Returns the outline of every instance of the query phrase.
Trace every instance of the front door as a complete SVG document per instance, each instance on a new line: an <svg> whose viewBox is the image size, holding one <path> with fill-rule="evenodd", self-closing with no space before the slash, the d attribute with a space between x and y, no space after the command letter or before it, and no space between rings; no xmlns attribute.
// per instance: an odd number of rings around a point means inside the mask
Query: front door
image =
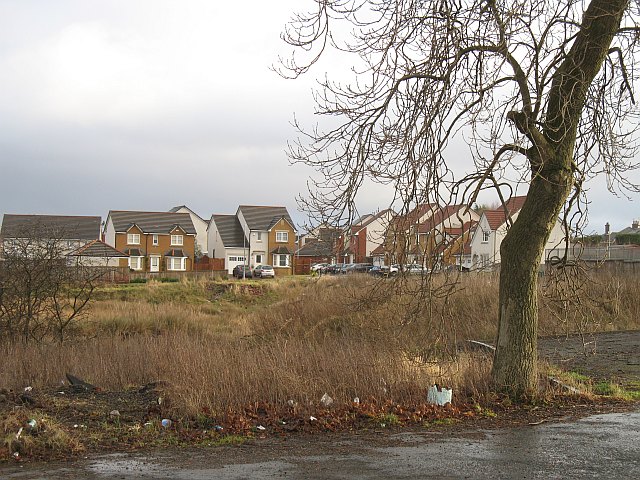
<svg viewBox="0 0 640 480"><path fill-rule="evenodd" d="M158 256L151 256L150 259L150 272L157 272L159 271L160 259Z"/></svg>

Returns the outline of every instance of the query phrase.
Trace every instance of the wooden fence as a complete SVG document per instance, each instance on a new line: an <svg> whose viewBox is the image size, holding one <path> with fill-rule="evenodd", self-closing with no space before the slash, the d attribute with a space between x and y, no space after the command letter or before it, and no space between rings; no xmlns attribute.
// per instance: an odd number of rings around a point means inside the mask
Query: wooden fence
<svg viewBox="0 0 640 480"><path fill-rule="evenodd" d="M221 271L226 270L225 265L225 259L221 258L211 258L204 256L206 257L197 258L195 261L193 270L197 272L208 271Z"/></svg>

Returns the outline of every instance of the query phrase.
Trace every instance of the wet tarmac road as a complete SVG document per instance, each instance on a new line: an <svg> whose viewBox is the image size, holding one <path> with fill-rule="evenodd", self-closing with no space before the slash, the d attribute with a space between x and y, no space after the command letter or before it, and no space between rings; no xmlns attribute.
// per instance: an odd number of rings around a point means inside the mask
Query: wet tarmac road
<svg viewBox="0 0 640 480"><path fill-rule="evenodd" d="M250 479L266 478L321 479L495 478L536 479L608 478L612 479L637 478L640 471L640 412L592 416L580 420L490 431L472 431L450 435L431 432L407 432L389 435L372 443L371 438L354 435L330 436L309 440L293 438L285 441L266 441L240 447L162 451L142 454L114 454L80 460L71 464L60 464L13 466L0 468L0 478L13 479L189 479Z"/></svg>

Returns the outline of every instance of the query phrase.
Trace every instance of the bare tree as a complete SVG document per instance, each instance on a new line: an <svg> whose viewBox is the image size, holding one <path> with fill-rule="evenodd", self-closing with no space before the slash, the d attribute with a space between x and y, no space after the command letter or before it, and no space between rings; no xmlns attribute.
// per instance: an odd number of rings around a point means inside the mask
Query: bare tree
<svg viewBox="0 0 640 480"><path fill-rule="evenodd" d="M101 266L92 265L81 257L68 256L77 245L69 241L70 235L58 228L53 228L41 225L34 225L20 229L11 239L4 239L2 257L0 264L0 332L5 339L39 342L46 338L54 338L62 342L70 328L87 314L87 309L92 295L101 278L105 275L106 269Z"/></svg>
<svg viewBox="0 0 640 480"><path fill-rule="evenodd" d="M321 218L350 219L354 214L357 194L366 180L392 185L403 213L423 202L453 196L471 207L482 189L494 188L504 204L514 184L523 183L529 187L526 202L501 245L501 272L497 346L492 374L498 388L520 395L537 388L537 273L554 222L561 214L567 231L580 229L586 221L585 183L597 176L605 176L611 191L638 191L626 174L634 168L638 125L633 86L637 79L640 2L631 0L315 0L316 11L295 16L282 37L296 48L292 57L282 62L281 74L294 78L308 71L331 48L354 55L352 84L323 80L316 95L317 114L336 117L327 130L300 128L302 139L290 147L291 161L309 164L319 172L302 204ZM462 138L469 147L470 157L462 175L455 174L448 147L455 138Z"/></svg>

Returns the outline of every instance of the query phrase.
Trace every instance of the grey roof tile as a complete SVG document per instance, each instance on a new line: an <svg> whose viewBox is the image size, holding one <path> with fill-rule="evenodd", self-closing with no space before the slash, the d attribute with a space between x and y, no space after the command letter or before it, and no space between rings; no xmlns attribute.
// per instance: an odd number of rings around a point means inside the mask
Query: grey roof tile
<svg viewBox="0 0 640 480"><path fill-rule="evenodd" d="M242 247L248 244L240 223L238 219L235 215L213 215L212 220L215 224L225 247Z"/></svg>
<svg viewBox="0 0 640 480"><path fill-rule="evenodd" d="M100 239L101 223L101 217L97 216L73 216L51 215L28 215L6 214L3 217L2 227L0 231L0 235L6 238L18 238L27 234L43 236L51 238L86 240Z"/></svg>
<svg viewBox="0 0 640 480"><path fill-rule="evenodd" d="M189 213L160 212L129 211L110 211L109 213L115 228L116 232L126 232L134 223L146 233L162 233L169 234L176 224L181 227L186 233L195 235L196 231Z"/></svg>
<svg viewBox="0 0 640 480"><path fill-rule="evenodd" d="M290 217L286 207L278 206L258 206L240 205L239 209L248 225L250 230L268 230L276 224L283 216L295 229L295 225Z"/></svg>
<svg viewBox="0 0 640 480"><path fill-rule="evenodd" d="M68 255L73 256L105 258L116 258L127 257L128 255L97 239L85 244Z"/></svg>

